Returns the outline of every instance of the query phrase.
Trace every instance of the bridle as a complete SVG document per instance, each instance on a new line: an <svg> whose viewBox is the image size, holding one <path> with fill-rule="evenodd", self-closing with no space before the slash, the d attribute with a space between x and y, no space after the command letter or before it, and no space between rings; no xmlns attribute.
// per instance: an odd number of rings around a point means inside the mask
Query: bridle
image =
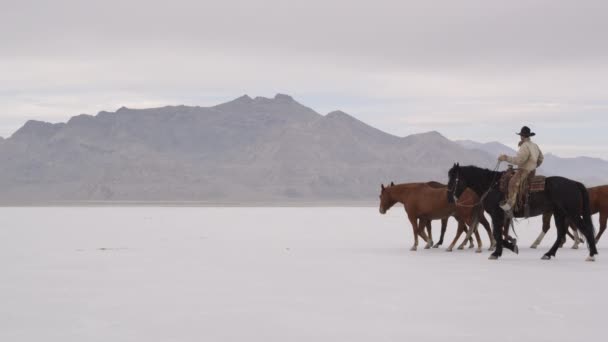
<svg viewBox="0 0 608 342"><path fill-rule="evenodd" d="M458 196L456 196L456 189L458 188L459 178L459 171L458 174L456 176L453 186L453 188L448 188L448 192L451 193L454 200L457 205L458 200Z"/></svg>
<svg viewBox="0 0 608 342"><path fill-rule="evenodd" d="M496 181L496 177L497 177L496 173L492 179L488 188L482 195L476 203L471 205L463 204L458 203L458 198L455 193L459 180L460 172L457 173L453 189L448 188L448 192L451 192L455 202L455 206L470 208L476 207L482 203L493 188ZM498 161L493 171L494 172L497 172L498 169L502 161Z"/></svg>

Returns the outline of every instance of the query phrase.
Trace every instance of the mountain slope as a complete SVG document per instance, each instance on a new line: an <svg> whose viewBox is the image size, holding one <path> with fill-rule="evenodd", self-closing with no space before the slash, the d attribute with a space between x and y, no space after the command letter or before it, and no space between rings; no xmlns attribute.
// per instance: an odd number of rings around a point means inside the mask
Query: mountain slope
<svg viewBox="0 0 608 342"><path fill-rule="evenodd" d="M273 98L243 96L230 102L211 107L172 106L147 109L120 108L115 112L101 112L94 116L84 115L75 116L65 123L53 124L29 121L9 138L0 143L0 171L0 203L41 203L63 201L195 201L215 203L254 203L375 201L381 183L437 180L445 183L447 171L454 162L491 167L495 164L495 157L482 149L469 149L449 140L436 131L403 137L390 135L368 125L343 112L336 111L323 116L286 95L279 94Z"/></svg>

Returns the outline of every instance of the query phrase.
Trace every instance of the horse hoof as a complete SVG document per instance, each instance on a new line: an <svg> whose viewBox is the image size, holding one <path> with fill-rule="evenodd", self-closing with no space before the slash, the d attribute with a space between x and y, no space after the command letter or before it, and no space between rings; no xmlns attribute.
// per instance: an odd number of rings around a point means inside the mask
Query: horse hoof
<svg viewBox="0 0 608 342"><path fill-rule="evenodd" d="M586 261L593 262L595 261L595 257L593 256L589 256L584 260Z"/></svg>
<svg viewBox="0 0 608 342"><path fill-rule="evenodd" d="M456 249L461 250L465 249L464 248L463 246L460 246Z"/></svg>
<svg viewBox="0 0 608 342"><path fill-rule="evenodd" d="M447 247L446 252L451 252L454 250L452 248L448 248Z"/></svg>
<svg viewBox="0 0 608 342"><path fill-rule="evenodd" d="M551 256L545 255L544 254L541 258L541 260L550 260L551 258Z"/></svg>
<svg viewBox="0 0 608 342"><path fill-rule="evenodd" d="M438 243L434 245L433 244L433 248L437 248L441 245Z"/></svg>
<svg viewBox="0 0 608 342"><path fill-rule="evenodd" d="M579 248L577 244L574 245L570 248L574 249L578 249Z"/></svg>
<svg viewBox="0 0 608 342"><path fill-rule="evenodd" d="M529 247L532 249L536 249L537 247L538 246L534 244Z"/></svg>
<svg viewBox="0 0 608 342"><path fill-rule="evenodd" d="M493 254L489 256L488 259L491 260L497 260L498 258L499 257Z"/></svg>
<svg viewBox="0 0 608 342"><path fill-rule="evenodd" d="M492 246L488 248L488 251L493 251L496 249L494 248L496 247Z"/></svg>
<svg viewBox="0 0 608 342"><path fill-rule="evenodd" d="M429 249L432 247L429 245L427 245L423 248L425 249Z"/></svg>
<svg viewBox="0 0 608 342"><path fill-rule="evenodd" d="M477 253L482 253L482 249L478 249L474 252Z"/></svg>
<svg viewBox="0 0 608 342"><path fill-rule="evenodd" d="M415 251L418 249L416 248L418 247L414 246L410 248L410 251Z"/></svg>

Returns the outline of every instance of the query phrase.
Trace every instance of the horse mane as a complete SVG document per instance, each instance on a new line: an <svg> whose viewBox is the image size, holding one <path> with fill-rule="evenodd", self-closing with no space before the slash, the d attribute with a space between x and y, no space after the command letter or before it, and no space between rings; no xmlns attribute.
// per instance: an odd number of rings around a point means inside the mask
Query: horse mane
<svg viewBox="0 0 608 342"><path fill-rule="evenodd" d="M465 173L469 174L473 174L476 178L487 178L501 175L505 172L497 171L493 171L486 168L482 168L477 166L471 165L467 166L460 166L461 173L467 172Z"/></svg>
<svg viewBox="0 0 608 342"><path fill-rule="evenodd" d="M460 174L467 178L469 180L468 185L479 193L483 192L490 188L494 183L499 181L501 177L504 173L504 171L495 171L484 168L479 167L472 165L467 166L459 166ZM474 180L474 184L471 180Z"/></svg>

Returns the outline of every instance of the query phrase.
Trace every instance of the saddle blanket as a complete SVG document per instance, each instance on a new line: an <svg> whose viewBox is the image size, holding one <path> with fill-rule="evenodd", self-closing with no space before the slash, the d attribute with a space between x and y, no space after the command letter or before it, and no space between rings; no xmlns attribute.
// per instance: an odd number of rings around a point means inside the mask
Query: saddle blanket
<svg viewBox="0 0 608 342"><path fill-rule="evenodd" d="M531 174L527 179L527 181L522 184L522 194L528 191L532 193L537 192L541 192L545 190L545 186L546 176L538 176ZM508 186L509 182L515 173L515 170L507 170L504 174L499 181L499 188L501 192L506 193L508 192Z"/></svg>

